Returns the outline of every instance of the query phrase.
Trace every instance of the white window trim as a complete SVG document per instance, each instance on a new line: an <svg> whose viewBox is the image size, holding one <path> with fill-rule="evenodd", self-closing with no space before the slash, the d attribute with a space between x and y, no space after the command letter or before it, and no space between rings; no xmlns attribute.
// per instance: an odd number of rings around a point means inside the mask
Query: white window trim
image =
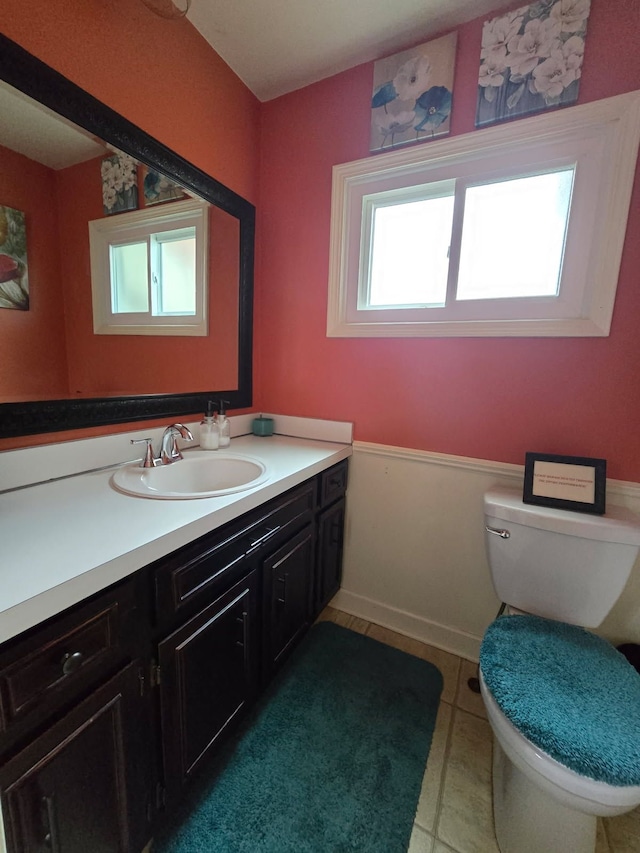
<svg viewBox="0 0 640 853"><path fill-rule="evenodd" d="M200 200L191 199L184 201L174 201L155 207L123 213L89 222L93 316L95 334L173 336L206 336L208 332L208 203ZM125 236L136 238L141 232L177 229L194 225L196 229L196 312L194 316L159 316L150 318L145 315L114 315L111 310L111 294L109 245Z"/></svg>
<svg viewBox="0 0 640 853"><path fill-rule="evenodd" d="M333 170L327 330L328 337L484 336L605 336L609 334L640 138L640 90L589 104L560 110L335 166ZM536 163L542 168L577 162L577 172L587 170L590 178L587 189L575 182L584 199L571 210L569 232L578 228L581 236L567 243L567 252L572 253L575 273L572 280L563 288L569 299L559 309L565 316L545 317L544 298L539 299L539 316L532 319L501 319L499 306L487 305L485 318L417 321L400 308L381 317L381 312L358 312L357 303L359 268L363 251L362 204L368 194L458 177L474 176L516 168L523 162L525 170ZM493 303L511 300L486 300ZM571 153L579 149L579 158Z"/></svg>

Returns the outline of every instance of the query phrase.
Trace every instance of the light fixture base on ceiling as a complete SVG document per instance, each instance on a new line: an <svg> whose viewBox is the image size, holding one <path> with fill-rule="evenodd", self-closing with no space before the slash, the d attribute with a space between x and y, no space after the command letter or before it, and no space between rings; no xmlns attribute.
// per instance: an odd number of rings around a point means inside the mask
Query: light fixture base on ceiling
<svg viewBox="0 0 640 853"><path fill-rule="evenodd" d="M176 19L184 17L189 10L191 4L191 0L163 0L142 0L145 6L159 16L166 19Z"/></svg>

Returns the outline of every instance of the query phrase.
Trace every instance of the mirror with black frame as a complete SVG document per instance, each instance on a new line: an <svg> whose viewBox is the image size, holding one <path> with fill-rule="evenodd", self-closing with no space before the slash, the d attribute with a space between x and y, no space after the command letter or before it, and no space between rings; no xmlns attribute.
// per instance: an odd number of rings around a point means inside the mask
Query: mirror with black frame
<svg viewBox="0 0 640 853"><path fill-rule="evenodd" d="M0 233L0 438L160 418L176 418L203 412L209 399L225 398L230 409L252 406L252 327L255 209L250 203L167 148L0 33L0 104L4 104L0 133ZM170 188L169 195L204 200L208 211L208 330L204 336L96 335L93 327L88 221L119 217L106 208L101 163L123 154L134 158L138 199L129 207L169 210L175 202L154 195L153 178ZM10 241L12 236L26 241L27 265L22 259ZM24 176L28 190L18 187L18 175Z"/></svg>

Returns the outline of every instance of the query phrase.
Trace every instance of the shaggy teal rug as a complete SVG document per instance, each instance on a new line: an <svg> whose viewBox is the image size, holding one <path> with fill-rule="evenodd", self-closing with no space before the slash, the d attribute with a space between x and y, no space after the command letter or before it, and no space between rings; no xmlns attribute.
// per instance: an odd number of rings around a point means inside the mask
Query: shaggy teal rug
<svg viewBox="0 0 640 853"><path fill-rule="evenodd" d="M171 825L153 847L160 853L403 853L407 851L442 687L442 676L435 666L329 622L314 626L228 748L208 780L201 780Z"/></svg>

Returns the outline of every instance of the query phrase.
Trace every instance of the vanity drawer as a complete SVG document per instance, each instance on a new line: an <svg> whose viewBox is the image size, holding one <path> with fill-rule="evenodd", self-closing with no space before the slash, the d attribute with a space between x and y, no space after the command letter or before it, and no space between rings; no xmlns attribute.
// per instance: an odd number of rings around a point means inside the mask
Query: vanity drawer
<svg viewBox="0 0 640 853"><path fill-rule="evenodd" d="M278 546L311 520L316 504L315 494L316 490L315 481L310 481L278 498L265 508L267 510L252 527L254 537L249 554L261 548Z"/></svg>
<svg viewBox="0 0 640 853"><path fill-rule="evenodd" d="M348 460L344 460L323 472L320 476L320 488L319 503L321 507L327 506L336 500L342 497L347 488L348 466Z"/></svg>
<svg viewBox="0 0 640 853"><path fill-rule="evenodd" d="M203 537L156 564L155 577L155 591L159 625L165 628L175 623L178 617L184 618L196 613L247 573L252 556L273 545L277 546L311 519L315 504L315 482L311 481L268 503L242 518L241 522L233 522Z"/></svg>
<svg viewBox="0 0 640 853"><path fill-rule="evenodd" d="M136 597L134 581L130 581L59 615L14 641L9 641L0 651L0 727L5 731L22 730L38 723L77 699L132 654L135 645Z"/></svg>

